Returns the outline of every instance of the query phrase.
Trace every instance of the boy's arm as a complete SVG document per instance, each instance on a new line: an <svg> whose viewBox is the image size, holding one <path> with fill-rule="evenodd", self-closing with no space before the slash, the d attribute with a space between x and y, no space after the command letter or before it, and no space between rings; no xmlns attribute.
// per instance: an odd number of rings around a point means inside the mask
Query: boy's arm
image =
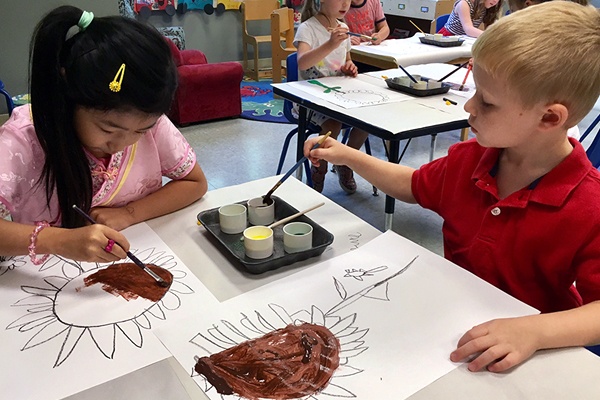
<svg viewBox="0 0 600 400"><path fill-rule="evenodd" d="M497 372L504 371L523 362L531 356L535 351L543 349L591 345L600 343L600 301L596 301L577 308L565 311L514 318L492 320L472 328L460 339L456 350L451 353L450 358L454 363L476 355L477 357L468 364L469 371L477 371L487 367L488 371Z"/></svg>
<svg viewBox="0 0 600 400"><path fill-rule="evenodd" d="M465 0L462 0L457 4L455 8L460 20L463 29L468 36L477 38L476 37L480 36L484 31L475 27L474 28L470 12L470 8L468 4Z"/></svg>
<svg viewBox="0 0 600 400"><path fill-rule="evenodd" d="M345 165L349 167L358 174L385 193L399 200L410 203L415 203L416 201L412 193L412 177L415 170L412 168L392 163L370 156L365 153L342 144L333 138L329 138L318 148L311 151L312 147L317 143L320 137L312 137L305 142L304 149L304 153L310 160L314 164L318 165L320 159L325 160L337 165Z"/></svg>
<svg viewBox="0 0 600 400"><path fill-rule="evenodd" d="M192 170L184 177L180 179L171 181L155 192L150 194L143 198L128 204L124 207L113 208L111 207L101 207L92 209L90 214L97 222L111 227L116 230L121 230L131 225L173 212L185 207L190 204L199 199L207 192L208 186L206 178L200 166L196 163Z"/></svg>

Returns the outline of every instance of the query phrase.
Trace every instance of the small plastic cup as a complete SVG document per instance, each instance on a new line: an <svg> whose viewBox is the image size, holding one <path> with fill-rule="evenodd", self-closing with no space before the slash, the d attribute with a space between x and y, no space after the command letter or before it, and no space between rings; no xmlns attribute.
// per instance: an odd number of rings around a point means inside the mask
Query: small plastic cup
<svg viewBox="0 0 600 400"><path fill-rule="evenodd" d="M245 206L241 204L231 204L220 207L218 211L219 217L220 228L223 233L230 234L238 234L243 232L247 226L247 210Z"/></svg>
<svg viewBox="0 0 600 400"><path fill-rule="evenodd" d="M427 89L436 89L441 88L442 84L442 82L438 82L437 80L429 79L427 82Z"/></svg>
<svg viewBox="0 0 600 400"><path fill-rule="evenodd" d="M287 253L296 253L311 249L312 248L313 228L310 224L303 222L292 222L287 224L283 228L283 233L284 251Z"/></svg>
<svg viewBox="0 0 600 400"><path fill-rule="evenodd" d="M275 218L275 200L269 205L263 204L263 197L251 198L247 203L248 207L248 219L251 225L260 226L265 226L269 225L274 222Z"/></svg>
<svg viewBox="0 0 600 400"><path fill-rule="evenodd" d="M402 77L397 77L393 79L394 83L404 86L410 86L411 82L412 82L410 78L407 76L400 76Z"/></svg>
<svg viewBox="0 0 600 400"><path fill-rule="evenodd" d="M245 253L247 257L254 259L262 259L270 257L273 253L273 231L271 228L264 226L253 226L245 229L243 232Z"/></svg>
<svg viewBox="0 0 600 400"><path fill-rule="evenodd" d="M411 85L412 88L418 90L426 90L427 88L427 82L423 81L419 81L417 82L412 82Z"/></svg>

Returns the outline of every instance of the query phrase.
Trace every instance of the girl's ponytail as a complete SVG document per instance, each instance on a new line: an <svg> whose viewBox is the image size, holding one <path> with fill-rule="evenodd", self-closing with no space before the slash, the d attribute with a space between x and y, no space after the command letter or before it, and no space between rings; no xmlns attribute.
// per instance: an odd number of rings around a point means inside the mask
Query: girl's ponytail
<svg viewBox="0 0 600 400"><path fill-rule="evenodd" d="M62 6L48 13L36 26L30 46L30 54L29 89L31 97L31 109L37 137L45 154L45 164L38 184L44 184L48 208L55 189L57 191L63 227L81 226L85 223L71 208L74 203L86 211L91 207L92 183L87 159L73 126L74 105L69 103L62 62L67 45L67 37L70 30L78 30L77 25L83 13L80 9L70 6Z"/></svg>

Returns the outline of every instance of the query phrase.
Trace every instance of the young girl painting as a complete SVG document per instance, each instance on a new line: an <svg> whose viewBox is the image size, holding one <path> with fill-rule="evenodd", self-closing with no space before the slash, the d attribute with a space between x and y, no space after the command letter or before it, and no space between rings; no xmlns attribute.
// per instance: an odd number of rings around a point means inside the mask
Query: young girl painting
<svg viewBox="0 0 600 400"><path fill-rule="evenodd" d="M465 35L477 38L482 33L484 29L492 24L499 18L500 11L504 2L500 0L458 0L455 3L452 11L445 25L437 32L446 36L461 35Z"/></svg>
<svg viewBox="0 0 600 400"><path fill-rule="evenodd" d="M346 24L340 21L345 15L350 7L350 0L305 0L302 16L302 22L297 31L294 43L297 48L299 76L301 80L315 79L331 76L357 76L358 71L350 57L350 51L351 45ZM335 166L341 188L348 193L354 193L356 189L356 183L351 169L343 165ZM320 126L322 132L332 131L331 137L337 138L341 129L341 122L330 119L321 114L315 113L311 121ZM327 171L327 163L323 162L319 167L311 167L311 172L314 189L320 192L323 190L325 175ZM367 132L354 128L351 133L347 145L354 148L360 148L368 136Z"/></svg>
<svg viewBox="0 0 600 400"><path fill-rule="evenodd" d="M174 211L188 205L203 196L207 189L206 179L192 149L178 130L163 114L169 109L177 83L177 74L166 40L153 29L133 20L120 17L93 18L93 14L70 6L62 6L48 13L36 27L31 45L30 74L31 104L17 108L0 130L0 238L0 255L29 255L35 264L45 260L38 254L57 254L74 260L104 262L125 258L130 245L119 231L133 224ZM85 221L73 208L74 204L87 212L99 223L87 227ZM173 179L163 186L162 176Z"/></svg>

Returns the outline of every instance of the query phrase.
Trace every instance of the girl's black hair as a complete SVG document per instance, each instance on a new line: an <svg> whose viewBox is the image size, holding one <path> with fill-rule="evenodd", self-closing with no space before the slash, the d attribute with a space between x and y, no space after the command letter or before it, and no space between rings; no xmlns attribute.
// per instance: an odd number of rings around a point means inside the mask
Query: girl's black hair
<svg viewBox="0 0 600 400"><path fill-rule="evenodd" d="M115 16L95 18L84 31L78 32L77 26L83 10L70 6L62 6L48 13L37 25L30 46L30 61L29 82L33 120L37 136L45 154L45 164L38 184L45 184L47 205L56 189L63 227L75 227L84 225L85 221L71 208L74 204L86 211L90 210L92 198L92 179L88 161L73 125L74 110L76 106L99 110L137 110L149 114L158 115L168 112L177 86L177 72L166 40L153 28L131 19ZM126 66L120 92L112 92L108 87L123 62ZM69 38L73 31L77 32Z"/></svg>

